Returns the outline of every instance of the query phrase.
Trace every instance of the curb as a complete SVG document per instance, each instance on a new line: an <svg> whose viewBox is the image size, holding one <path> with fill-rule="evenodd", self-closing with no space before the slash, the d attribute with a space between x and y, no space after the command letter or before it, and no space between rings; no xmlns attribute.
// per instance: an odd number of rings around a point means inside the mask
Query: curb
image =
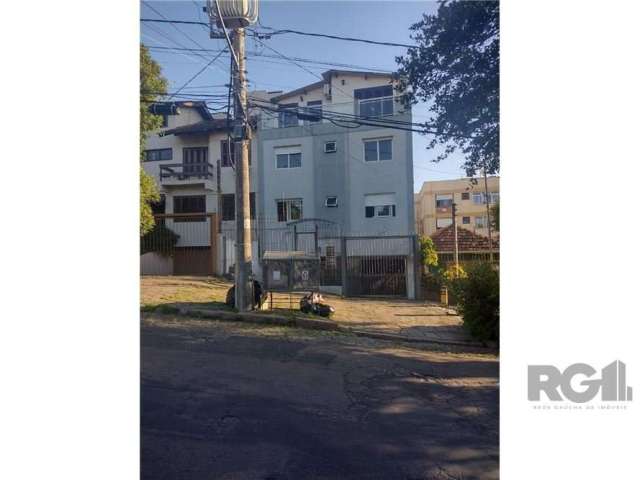
<svg viewBox="0 0 640 480"><path fill-rule="evenodd" d="M396 334L375 332L351 328L330 320L306 318L302 317L288 317L255 313L250 312L244 313L229 311L195 308L171 307L168 312L165 306L165 312L160 311L160 313L171 313L188 316L226 321L250 322L251 323L294 327L313 330L333 331L351 334L361 337L383 340L411 343L446 345L494 350L498 347L472 342L436 339L424 339L404 336Z"/></svg>

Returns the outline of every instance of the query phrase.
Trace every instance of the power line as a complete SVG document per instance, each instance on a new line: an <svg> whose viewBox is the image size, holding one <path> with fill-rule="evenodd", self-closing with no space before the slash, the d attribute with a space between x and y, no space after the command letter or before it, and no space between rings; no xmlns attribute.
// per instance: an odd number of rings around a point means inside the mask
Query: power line
<svg viewBox="0 0 640 480"><path fill-rule="evenodd" d="M249 31L256 36L263 38L274 35L287 34L291 34L327 38L337 40L356 42L386 46L402 47L409 48L419 48L415 45L411 45L393 42L381 41L335 35L318 33L306 32L288 29L276 29L272 27L265 26L261 24L261 27L271 31L269 32L260 32L253 30ZM173 23L191 25L199 25L208 26L207 23L197 21L171 20L167 19L163 20L143 18L139 21L144 22Z"/></svg>
<svg viewBox="0 0 640 480"><path fill-rule="evenodd" d="M200 70L195 74L177 90L174 95L173 95L168 98L171 98L177 94L184 88L187 86L196 78L203 72L221 56L224 50L223 50L216 56L211 59L208 64L207 64Z"/></svg>
<svg viewBox="0 0 640 480"><path fill-rule="evenodd" d="M419 48L415 45L411 45L392 42L380 41L359 38L347 37L342 36L318 33L305 32L287 29L282 29L278 30L262 25L262 27L273 31L268 33L258 32L254 30L249 30L253 33L264 37L266 35L292 34L326 38L345 41L358 42L377 45L397 47L403 47L412 49Z"/></svg>
<svg viewBox="0 0 640 480"><path fill-rule="evenodd" d="M341 63L317 60L297 57L288 57L292 60L307 63L337 67L356 69L384 73L392 73L391 71L377 67L373 67L363 66L345 63ZM173 47L153 46L146 46L150 49L167 51L171 53L177 53L181 51L186 51L195 52L199 51L206 52L217 53L219 50L207 49L197 49L187 48L185 49ZM247 54L251 57L282 58L279 56L263 53L255 52L250 52Z"/></svg>
<svg viewBox="0 0 640 480"><path fill-rule="evenodd" d="M196 41L189 35L180 29L172 22L168 23L178 32L194 44L200 48L206 48ZM143 4L154 12L164 20L169 20L166 16L159 11L148 3L148 2L143 0Z"/></svg>

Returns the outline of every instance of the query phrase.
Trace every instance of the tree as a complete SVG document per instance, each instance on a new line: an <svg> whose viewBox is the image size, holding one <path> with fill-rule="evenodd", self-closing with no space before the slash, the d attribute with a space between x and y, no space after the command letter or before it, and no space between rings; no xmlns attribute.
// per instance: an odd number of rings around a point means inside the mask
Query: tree
<svg viewBox="0 0 640 480"><path fill-rule="evenodd" d="M432 239L427 236L420 236L419 240L421 261L422 265L428 268L430 267L434 267L438 265L438 258L436 249Z"/></svg>
<svg viewBox="0 0 640 480"><path fill-rule="evenodd" d="M148 133L162 127L162 117L152 114L147 107L158 98L159 94L166 94L167 82L161 74L161 68L151 57L146 47L141 44L140 49L140 149L139 160L142 161ZM153 178L146 173L140 165L140 235L142 236L153 228L154 221L151 203L159 201L160 197L157 186Z"/></svg>
<svg viewBox="0 0 640 480"><path fill-rule="evenodd" d="M457 150L465 156L464 167L468 176L473 177L479 169L486 168L489 174L497 173L499 169L499 3L495 1L450 1L442 0L435 15L423 15L423 19L410 27L412 39L416 40L417 48L409 49L405 56L395 57L399 65L400 89L405 92L408 87L407 103L414 104L421 100L427 102L431 115L425 126L425 130L434 136L428 147L444 146L443 153L437 156L434 161L439 162Z"/></svg>

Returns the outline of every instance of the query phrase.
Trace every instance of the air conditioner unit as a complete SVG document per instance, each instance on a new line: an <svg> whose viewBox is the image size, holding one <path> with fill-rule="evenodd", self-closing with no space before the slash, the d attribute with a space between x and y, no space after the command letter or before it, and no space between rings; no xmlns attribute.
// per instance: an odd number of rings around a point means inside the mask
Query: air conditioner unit
<svg viewBox="0 0 640 480"><path fill-rule="evenodd" d="M323 91L324 95L327 99L331 99L331 84L329 83L325 83L323 87Z"/></svg>
<svg viewBox="0 0 640 480"><path fill-rule="evenodd" d="M335 196L330 196L326 198L325 205L327 207L336 207L338 206L337 197Z"/></svg>
<svg viewBox="0 0 640 480"><path fill-rule="evenodd" d="M324 147L324 152L327 153L335 153L337 150L337 146L335 141L328 141L330 142L325 142Z"/></svg>

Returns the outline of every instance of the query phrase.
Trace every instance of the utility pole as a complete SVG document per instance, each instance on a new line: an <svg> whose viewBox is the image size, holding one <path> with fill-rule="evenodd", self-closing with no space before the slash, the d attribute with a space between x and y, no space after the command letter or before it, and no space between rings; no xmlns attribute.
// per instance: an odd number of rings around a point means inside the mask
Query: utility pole
<svg viewBox="0 0 640 480"><path fill-rule="evenodd" d="M251 309L253 303L251 297L252 290L251 286L252 252L251 245L250 200L249 155L250 128L248 121L248 110L245 61L245 28L236 28L233 33L233 49L237 57L233 76L234 108L234 128L236 191L235 201L236 207L236 241L235 306L240 311L247 311Z"/></svg>
<svg viewBox="0 0 640 480"><path fill-rule="evenodd" d="M456 212L456 205L455 200L452 204L452 218L453 222L454 240L454 260L456 271L456 276L458 275L459 267L459 260L458 237L457 233ZM453 199L455 194L452 194Z"/></svg>
<svg viewBox="0 0 640 480"><path fill-rule="evenodd" d="M234 158L236 179L235 186L236 240L235 283L235 307L240 311L249 311L253 304L253 291L251 279L252 262L250 206L249 150L251 133L248 110L245 57L245 28L258 20L258 0L208 0L206 9L210 18L210 38L225 38L233 61L232 84L234 120L233 125ZM231 29L231 40L227 29Z"/></svg>
<svg viewBox="0 0 640 480"><path fill-rule="evenodd" d="M483 171L484 179L485 195L485 199L487 215L487 227L489 247L490 262L493 263L492 233L491 232L491 221L490 208L488 186L486 162L485 160Z"/></svg>

